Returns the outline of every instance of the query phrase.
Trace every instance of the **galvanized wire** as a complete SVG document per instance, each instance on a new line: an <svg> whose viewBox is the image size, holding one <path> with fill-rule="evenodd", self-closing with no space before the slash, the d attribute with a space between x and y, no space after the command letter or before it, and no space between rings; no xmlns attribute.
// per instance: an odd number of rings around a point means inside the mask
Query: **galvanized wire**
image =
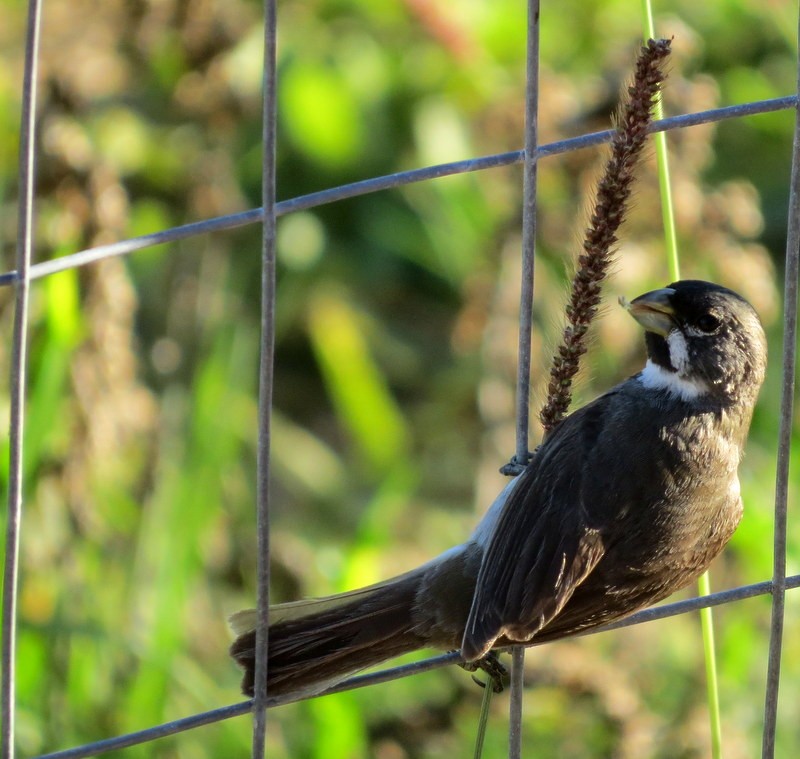
<svg viewBox="0 0 800 759"><path fill-rule="evenodd" d="M276 51L277 19L276 0L265 0L264 38L262 134L262 264L261 331L258 421L257 488L257 591L252 759L263 759L266 748L266 727L268 646L270 586L270 464L272 403L274 384L274 368L276 273L276 138L277 103Z"/></svg>
<svg viewBox="0 0 800 759"><path fill-rule="evenodd" d="M536 170L538 159L608 142L612 134L609 130L536 146L536 83L538 71L538 0L528 2L529 39L527 81L525 150L447 163L360 181L275 203L275 0L267 0L265 18L263 207L148 234L32 265L33 221L34 138L37 54L41 0L29 1L21 132L19 227L16 270L0 274L0 285L16 285L14 335L12 348L9 504L4 572L2 667L2 759L14 759L14 712L15 632L22 491L22 456L27 317L30 282L56 272L202 234L227 230L259 222L263 222L262 335L259 430L258 537L259 552L258 585L259 626L255 699L127 734L43 755L39 759L76 759L136 745L254 711L253 757L264 756L266 708L277 705L266 693L269 520L269 426L274 366L275 222L278 216L374 192L445 176L525 162L523 210L524 215L517 421L517 461L527 454L531 306L536 213ZM772 580L649 609L588 635L761 595L772 594L773 608L763 736L763 758L772 759L774 752L785 590L800 587L800 575L785 576L786 540L786 514L796 343L800 227L800 119L795 131L785 278L783 380L775 500L775 563ZM664 119L653 124L650 131L662 131L798 107L798 95L719 108ZM454 652L348 679L325 693L343 692L424 672L459 661ZM510 757L521 755L522 666L517 663L512 680L513 705L510 720Z"/></svg>
<svg viewBox="0 0 800 759"><path fill-rule="evenodd" d="M275 207L276 216L281 216L380 191L453 175L512 165L524 162L524 149L415 169L372 178L327 189L278 202ZM263 210L259 208L187 224L91 248L33 265L30 271L30 280L38 279L58 272L87 265L107 258L125 255L154 246L170 243L200 235L229 230L261 222ZM790 95L675 116L654 122L649 131L666 131L736 118L786 110L795 106L797 95ZM549 157L606 143L611 140L612 130L603 130L538 146L537 159ZM0 273L0 286L12 285L16 279L16 271Z"/></svg>
<svg viewBox="0 0 800 759"><path fill-rule="evenodd" d="M20 536L22 513L24 412L27 357L27 337L30 279L29 273L34 237L35 135L38 59L41 19L41 0L30 0L28 8L20 137L18 220L16 258L16 293L11 358L9 439L9 484L3 583L2 622L2 673L0 685L0 704L1 720L0 753L4 759L14 759L15 715L16 634Z"/></svg>
<svg viewBox="0 0 800 759"><path fill-rule="evenodd" d="M40 755L34 759L79 759L98 755L146 743L235 717L250 713L253 707L251 699L243 702L201 713L138 731L97 741L73 748Z"/></svg>
<svg viewBox="0 0 800 759"><path fill-rule="evenodd" d="M537 210L538 127L539 60L540 0L529 0L527 9L525 140L523 182L521 283L520 292L518 342L518 366L516 396L516 450L508 474L518 473L528 461L528 452L531 364L531 349ZM509 706L509 759L520 759L522 750L523 679L525 656L525 648L520 646L515 648L512 655Z"/></svg>
<svg viewBox="0 0 800 759"><path fill-rule="evenodd" d="M784 303L782 385L776 473L771 624L765 702L765 714L762 738L762 759L774 758L784 621L786 581L787 519L789 475L796 363L798 303L798 278L800 274L800 100L795 110L795 123L788 209L788 225L784 277ZM800 60L799 56L797 78L798 94L800 94ZM798 42L800 45L800 17L798 23Z"/></svg>
<svg viewBox="0 0 800 759"><path fill-rule="evenodd" d="M516 396L516 463L522 467L527 463L528 451L533 297L534 285L534 267L537 217L538 116L539 20L539 0L528 0L528 16L525 127L525 138L523 183L521 281L519 310L518 365Z"/></svg>

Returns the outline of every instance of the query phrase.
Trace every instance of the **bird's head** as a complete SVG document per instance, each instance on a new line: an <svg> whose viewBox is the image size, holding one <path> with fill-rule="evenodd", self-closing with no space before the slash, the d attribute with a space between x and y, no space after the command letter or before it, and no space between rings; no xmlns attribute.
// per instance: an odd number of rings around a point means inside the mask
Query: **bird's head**
<svg viewBox="0 0 800 759"><path fill-rule="evenodd" d="M641 377L645 384L665 389L688 400L702 397L725 405L738 404L753 405L765 375L767 354L766 338L756 311L743 297L728 289L705 281L683 280L644 294L625 304L630 314L644 327L649 361Z"/></svg>

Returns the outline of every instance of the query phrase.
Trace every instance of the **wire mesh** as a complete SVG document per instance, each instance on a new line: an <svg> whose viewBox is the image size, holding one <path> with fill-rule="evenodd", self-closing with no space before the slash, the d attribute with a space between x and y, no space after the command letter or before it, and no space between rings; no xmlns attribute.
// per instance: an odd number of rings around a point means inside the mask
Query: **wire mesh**
<svg viewBox="0 0 800 759"><path fill-rule="evenodd" d="M276 51L277 18L274 0L265 3L264 115L262 188L263 207L96 247L30 266L33 232L36 85L41 1L29 0L20 146L20 199L16 270L0 274L0 285L14 285L16 290L13 346L11 360L10 477L4 572L2 672L2 757L14 758L15 638L20 526L22 511L22 454L26 366L28 297L30 282L54 273L169 242L257 223L263 223L262 338L259 424L258 569L259 636L256 698L127 734L43 755L39 759L73 758L97 755L254 712L253 757L264 756L267 707L278 704L269 700L265 685L269 573L269 445L274 346L275 262L275 220L279 216L365 194L455 174L478 171L524 162L522 281L520 323L516 462L522 462L527 454L531 316L536 210L536 169L540 159L608 142L610 130L537 146L538 40L539 0L528 1L528 51L525 149L376 177L279 202L275 197ZM773 601L762 754L766 758L774 756L785 591L800 587L800 575L786 576L786 530L797 333L798 279L800 272L800 119L798 94L675 116L655 123L651 131L664 131L794 108L796 113L785 267L783 371L776 481L774 571L770 580L648 609L590 634L629 626L771 593ZM457 662L459 657L454 653L351 678L325 692L336 693L406 677ZM521 666L517 657L512 700L510 756L520 756Z"/></svg>

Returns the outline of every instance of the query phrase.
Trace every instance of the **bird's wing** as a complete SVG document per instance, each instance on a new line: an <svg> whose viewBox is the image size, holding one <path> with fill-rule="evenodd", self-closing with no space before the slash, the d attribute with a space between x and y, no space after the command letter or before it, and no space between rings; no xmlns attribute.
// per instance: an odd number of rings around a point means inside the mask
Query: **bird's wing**
<svg viewBox="0 0 800 759"><path fill-rule="evenodd" d="M585 475L592 448L599 440L611 414L615 394L613 390L564 420L542 447L511 493L487 542L463 639L461 653L465 660L472 661L485 655L498 637L504 636L512 640L527 641L557 615L577 587L593 569L604 553L603 528L607 519L590 499L596 497Z"/></svg>

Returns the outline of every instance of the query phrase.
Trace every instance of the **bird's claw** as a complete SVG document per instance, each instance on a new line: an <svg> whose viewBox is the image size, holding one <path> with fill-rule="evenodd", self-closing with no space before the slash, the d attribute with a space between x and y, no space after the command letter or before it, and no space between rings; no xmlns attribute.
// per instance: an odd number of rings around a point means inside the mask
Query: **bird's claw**
<svg viewBox="0 0 800 759"><path fill-rule="evenodd" d="M458 665L469 672L483 671L487 676L488 680L486 682L479 680L476 676L472 675L472 680L481 687L485 688L491 681L493 693L501 693L504 689L504 683L508 677L508 670L500 661L496 653L490 651L486 656L473 662L462 662Z"/></svg>

